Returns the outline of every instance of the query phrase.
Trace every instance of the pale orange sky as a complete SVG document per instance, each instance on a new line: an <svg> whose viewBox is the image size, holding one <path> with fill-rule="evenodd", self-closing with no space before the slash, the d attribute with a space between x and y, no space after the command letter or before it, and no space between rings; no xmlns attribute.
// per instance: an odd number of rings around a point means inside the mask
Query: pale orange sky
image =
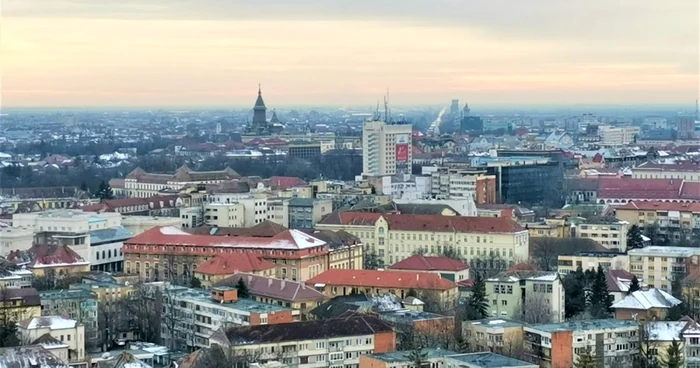
<svg viewBox="0 0 700 368"><path fill-rule="evenodd" d="M403 105L446 103L454 97L476 104L588 104L691 103L698 95L698 0L591 0L570 2L559 0L399 0L266 0L252 1L212 0L3 0L0 39L2 106L251 106L259 82L267 103L273 106L314 105L372 105L390 87L392 102Z"/></svg>

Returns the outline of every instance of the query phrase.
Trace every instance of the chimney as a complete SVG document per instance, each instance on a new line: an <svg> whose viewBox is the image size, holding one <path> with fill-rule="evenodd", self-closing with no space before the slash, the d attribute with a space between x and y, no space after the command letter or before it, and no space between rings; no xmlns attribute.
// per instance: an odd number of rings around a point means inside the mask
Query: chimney
<svg viewBox="0 0 700 368"><path fill-rule="evenodd" d="M273 281L272 278L268 278L268 288L271 287Z"/></svg>
<svg viewBox="0 0 700 368"><path fill-rule="evenodd" d="M281 289L285 289L284 288L286 284L285 280L283 278L281 281Z"/></svg>

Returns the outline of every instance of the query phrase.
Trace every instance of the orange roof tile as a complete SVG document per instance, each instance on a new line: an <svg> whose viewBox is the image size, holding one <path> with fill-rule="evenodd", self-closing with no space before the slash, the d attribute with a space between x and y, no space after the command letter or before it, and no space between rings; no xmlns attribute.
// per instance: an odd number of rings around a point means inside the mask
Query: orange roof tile
<svg viewBox="0 0 700 368"><path fill-rule="evenodd" d="M198 265L195 271L197 273L212 275L227 275L242 272L255 272L267 270L276 267L273 263L264 260L250 253L244 253L242 254L220 254L213 258Z"/></svg>
<svg viewBox="0 0 700 368"><path fill-rule="evenodd" d="M423 271L461 271L469 268L470 267L463 262L442 256L430 256L414 255L403 260L391 266L390 269Z"/></svg>
<svg viewBox="0 0 700 368"><path fill-rule="evenodd" d="M457 287L456 284L433 273L397 271L361 270L341 269L331 269L306 281L308 285L322 284L329 285L341 285L357 287L370 287L404 289L410 288L422 290L448 290Z"/></svg>

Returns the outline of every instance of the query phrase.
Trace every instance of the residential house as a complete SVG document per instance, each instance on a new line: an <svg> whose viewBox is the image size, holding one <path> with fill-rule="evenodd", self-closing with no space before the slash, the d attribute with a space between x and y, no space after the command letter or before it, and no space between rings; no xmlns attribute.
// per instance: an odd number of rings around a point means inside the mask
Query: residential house
<svg viewBox="0 0 700 368"><path fill-rule="evenodd" d="M617 269L613 270L608 270L605 272L609 295L612 297L612 302L615 303L619 302L627 296L629 292L629 288L635 276L635 275L622 269ZM647 286L642 281L638 279L639 285L641 289L646 289Z"/></svg>
<svg viewBox="0 0 700 368"><path fill-rule="evenodd" d="M90 270L90 263L83 258L76 252L67 246L61 245L36 244L25 251L15 251L8 255L7 260L14 263L19 266L22 266L33 273L35 277L60 277L82 273Z"/></svg>
<svg viewBox="0 0 700 368"><path fill-rule="evenodd" d="M0 270L0 289L13 288L30 288L34 279L33 273L25 268L17 268L10 264L6 264L4 265L0 265L0 268L4 268L4 270ZM1 264L6 262L0 262Z"/></svg>
<svg viewBox="0 0 700 368"><path fill-rule="evenodd" d="M273 361L289 366L304 368L343 365L358 366L362 355L395 351L395 333L391 325L374 316L366 315L350 315L330 320L318 320L272 325L265 325L219 329L211 338L211 343L233 349L237 354L255 356L258 362L262 364Z"/></svg>
<svg viewBox="0 0 700 368"><path fill-rule="evenodd" d="M414 255L392 265L389 269L397 271L426 272L439 274L441 277L454 282L457 282L469 279L469 266L461 261L452 259L444 256L432 256Z"/></svg>
<svg viewBox="0 0 700 368"><path fill-rule="evenodd" d="M307 285L316 288L329 298L340 295L347 295L355 293L376 294L393 294L402 299L408 296L409 290L414 290L420 298L432 297L438 300L446 301L457 299L458 289L455 283L432 273L400 271L358 270L332 269L306 281Z"/></svg>
<svg viewBox="0 0 700 368"><path fill-rule="evenodd" d="M685 277L690 270L692 270L691 266L700 264L700 248L689 247L657 246L647 246L647 247L628 250L629 262L629 271L647 283L649 288L659 288L666 292L672 292L672 288L673 280L677 277Z"/></svg>
<svg viewBox="0 0 700 368"><path fill-rule="evenodd" d="M306 319L307 315L309 311L322 303L325 298L323 294L302 282L280 279L247 273L239 273L215 283L212 287L235 287L241 278L246 284L249 290L251 300L261 303L282 306L300 311L302 319Z"/></svg>
<svg viewBox="0 0 700 368"><path fill-rule="evenodd" d="M17 322L36 316L41 316L41 306L39 294L35 288L8 288L6 289L0 289L0 318L4 320L8 319Z"/></svg>
<svg viewBox="0 0 700 368"><path fill-rule="evenodd" d="M75 320L65 318L57 316L40 316L27 319L18 324L18 333L24 341L36 341L41 337L46 334L68 346L67 356L62 358L69 363L70 367L83 367L87 368L88 364L86 360L85 351L85 339L84 326Z"/></svg>
<svg viewBox="0 0 700 368"><path fill-rule="evenodd" d="M626 221L643 229L651 225L657 226L659 235L670 240L679 240L682 236L687 237L692 232L700 231L700 203L692 203L677 201L635 201L616 207L616 216L622 220ZM700 193L700 185L695 190ZM691 183L699 185L700 183Z"/></svg>
<svg viewBox="0 0 700 368"><path fill-rule="evenodd" d="M563 322L565 310L565 294L561 278L557 272L514 270L510 270L485 280L486 291L492 317L514 318L529 309L530 311L537 310L537 314L549 313L552 322Z"/></svg>
<svg viewBox="0 0 700 368"><path fill-rule="evenodd" d="M524 335L524 350L525 360L538 364L542 368L572 368L581 355L589 348L594 356L605 366L631 367L633 363L639 354L639 322L632 320L606 319L599 320L574 321L552 324L542 324L523 327Z"/></svg>
<svg viewBox="0 0 700 368"><path fill-rule="evenodd" d="M659 289L653 288L646 290L639 290L628 295L618 302L612 305L616 319L633 319L642 321L665 320L669 310L682 302L671 295Z"/></svg>

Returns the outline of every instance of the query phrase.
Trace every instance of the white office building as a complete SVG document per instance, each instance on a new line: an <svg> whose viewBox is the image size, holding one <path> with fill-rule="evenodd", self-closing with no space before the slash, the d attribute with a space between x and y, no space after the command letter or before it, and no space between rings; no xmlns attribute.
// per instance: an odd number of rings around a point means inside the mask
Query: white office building
<svg viewBox="0 0 700 368"><path fill-rule="evenodd" d="M412 174L412 124L388 123L381 121L367 121L363 127L363 174L369 176L379 176L394 175L399 173Z"/></svg>

